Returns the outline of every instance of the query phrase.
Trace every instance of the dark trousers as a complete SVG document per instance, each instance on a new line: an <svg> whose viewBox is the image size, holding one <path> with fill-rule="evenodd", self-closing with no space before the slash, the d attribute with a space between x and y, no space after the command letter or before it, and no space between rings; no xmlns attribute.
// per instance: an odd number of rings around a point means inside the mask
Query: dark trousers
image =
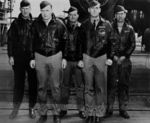
<svg viewBox="0 0 150 123"><path fill-rule="evenodd" d="M106 59L106 55L103 55L96 58L93 58L85 54L83 54L83 59L84 65L83 72L85 83L85 101L86 111L88 116L92 116L103 117L105 114L107 102L106 103L107 99L107 66L105 65ZM94 94L95 92L95 96Z"/></svg>
<svg viewBox="0 0 150 123"><path fill-rule="evenodd" d="M85 110L84 109L84 85L83 80L82 69L77 66L78 62L75 62L67 61L67 66L65 70L64 71L63 81L61 85L61 102L62 104L61 109L63 110L67 110L67 106L69 98L70 92L70 86L72 81L71 80L73 74L75 78L75 84L74 82L76 91L77 99L78 109L81 111Z"/></svg>
<svg viewBox="0 0 150 123"><path fill-rule="evenodd" d="M109 66L108 69L108 82L107 86L108 94L107 99L108 107L111 111L113 108L113 107L115 99L115 93L118 92L119 109L122 110L127 110L127 106L129 98L129 85L131 77L131 72L132 64L130 60L131 59L125 59L122 64L119 65L115 62L113 62L112 66Z"/></svg>
<svg viewBox="0 0 150 123"><path fill-rule="evenodd" d="M38 108L41 115L46 115L48 110L47 103L47 89L49 84L50 84L50 88L52 92L52 98L51 103L52 101L53 114L55 115L59 115L60 109L60 84L62 80L62 65L61 67L62 59L62 52L60 52L56 54L48 57L42 55L38 53L35 53L35 64L36 64L35 68L37 73L38 85L38 100L39 106Z"/></svg>
<svg viewBox="0 0 150 123"><path fill-rule="evenodd" d="M29 65L29 59L26 58L26 56L15 56L14 59L13 72L14 70L14 88L13 99L14 107L19 108L21 103L23 99L24 93L25 83L26 75L27 75L28 86L29 92L28 90L29 98L29 107L34 107L37 101L37 82L35 69L31 69Z"/></svg>

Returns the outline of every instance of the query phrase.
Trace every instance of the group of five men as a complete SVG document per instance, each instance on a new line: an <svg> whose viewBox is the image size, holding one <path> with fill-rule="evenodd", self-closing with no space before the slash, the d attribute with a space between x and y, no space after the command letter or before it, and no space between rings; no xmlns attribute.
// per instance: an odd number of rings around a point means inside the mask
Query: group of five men
<svg viewBox="0 0 150 123"><path fill-rule="evenodd" d="M71 6L69 10L64 12L68 13L68 17L63 22L54 15L51 3L47 1L42 1L40 4L41 14L33 21L30 12L31 9L30 2L26 0L22 0L20 4L20 13L18 18L13 21L8 32L8 50L9 62L12 66L14 71L14 79L15 77L13 102L14 108L9 118L12 119L16 117L23 98L26 73L28 74L29 92L29 114L30 118L35 118L36 114L34 108L37 101L39 105L40 118L36 123L42 123L46 122L48 109L47 104L47 88L49 84L52 92L52 103L54 123L61 123L60 119L67 114L67 108L70 92L70 87L72 76L74 73L75 81L75 86L77 97L77 101L79 112L79 116L86 119L85 123L101 123L101 117L110 117L113 113L113 107L115 99L115 93L118 86L119 107L120 115L125 118L130 118L126 111L129 98L129 86L131 71L131 65L130 56L135 48L135 37L133 28L126 19L127 10L122 6L118 5L115 10L115 18L112 24L105 20L99 15L101 11L101 4L97 1L94 0L89 3L88 11L90 15L88 19L83 22L82 24L77 21L79 16L77 8Z"/></svg>

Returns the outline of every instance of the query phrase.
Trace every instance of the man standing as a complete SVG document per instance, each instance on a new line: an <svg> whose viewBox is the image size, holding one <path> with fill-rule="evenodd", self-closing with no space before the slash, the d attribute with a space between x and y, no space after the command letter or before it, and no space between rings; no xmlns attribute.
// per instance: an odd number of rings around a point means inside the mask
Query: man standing
<svg viewBox="0 0 150 123"><path fill-rule="evenodd" d="M126 21L126 16L127 10L122 6L118 5L116 8L115 13L115 18L112 24L114 31L114 35L116 42L116 49L114 57L112 66L109 66L108 69L108 89L107 87L108 93L107 101L108 105L106 115L105 117L108 117L112 115L113 113L113 107L115 99L115 95L117 89L118 91L118 95L119 107L120 115L124 118L130 119L128 118L130 118L127 112L127 106L129 98L129 85L131 77L131 70L132 64L130 60L130 57L133 52L135 48L135 35L133 27Z"/></svg>
<svg viewBox="0 0 150 123"><path fill-rule="evenodd" d="M67 55L68 43L68 36L66 28L63 23L63 22L56 18L52 10L52 4L47 1L42 1L40 4L41 13L38 18L34 21L32 25L30 35L31 33L31 40L32 44L30 45L31 51L31 56L32 60L30 61L30 65L33 69L35 67L37 73L38 85L38 102L40 105L39 110L41 115L37 123L42 123L46 122L47 118L47 114L48 108L46 104L47 104L47 90L48 82L50 82L50 85L52 93L52 103L54 119L54 123L60 123L60 94L60 85L62 78L62 67L64 70L68 62L64 59Z"/></svg>
<svg viewBox="0 0 150 123"><path fill-rule="evenodd" d="M111 36L112 32L112 28L110 23L102 18L103 17L99 16L100 12L101 12L100 3L96 1L91 1L89 5L88 11L90 15L89 19L82 23L80 30L80 33L79 38L82 43L80 46L82 50L79 51L81 51L80 56L79 66L83 66L84 64L83 71L85 83L85 104L88 117L85 123L101 123L101 117L103 117L105 113L106 108L107 92L107 75L106 77L107 69L107 65L111 65L114 51L114 41L112 37ZM96 98L94 98L94 93L96 94ZM83 62L82 59L82 53L83 55Z"/></svg>
<svg viewBox="0 0 150 123"><path fill-rule="evenodd" d="M65 24L67 28L69 35L69 42L70 46L67 57L66 58L67 62L67 66L65 70L64 71L64 76L61 88L61 102L62 104L60 116L62 117L67 114L67 105L69 98L70 92L70 88L72 76L73 74L75 78L75 86L77 97L77 102L79 111L79 115L81 118L85 118L84 105L84 86L82 73L82 69L78 67L79 58L78 57L78 46L77 37L79 32L79 28L81 24L77 21L79 16L77 8L73 7L70 7L68 11L63 11L67 13L68 13L68 19L64 21Z"/></svg>
<svg viewBox="0 0 150 123"><path fill-rule="evenodd" d="M29 114L30 118L35 118L36 115L35 114L34 107L36 103L37 93L37 87L36 74L35 69L31 69L29 65L30 60L29 49L29 32L32 22L32 16L30 13L31 9L30 2L26 0L22 0L20 4L20 9L21 13L19 14L18 18L13 21L10 28L8 32L8 50L9 62L13 69L14 73L14 85L13 104L14 108L9 118L12 119L16 117L18 113L18 110L20 106L23 99L25 83L26 73L26 71L28 76L29 94Z"/></svg>

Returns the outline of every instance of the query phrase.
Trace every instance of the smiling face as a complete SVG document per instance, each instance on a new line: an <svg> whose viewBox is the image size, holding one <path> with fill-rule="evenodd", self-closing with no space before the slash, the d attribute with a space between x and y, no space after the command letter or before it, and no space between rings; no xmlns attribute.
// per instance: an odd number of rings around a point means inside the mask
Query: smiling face
<svg viewBox="0 0 150 123"><path fill-rule="evenodd" d="M100 4L97 5L89 8L88 7L88 11L92 17L95 17L99 16L99 15L101 11Z"/></svg>
<svg viewBox="0 0 150 123"><path fill-rule="evenodd" d="M73 23L77 21L79 16L77 11L73 11L69 13L68 16L69 21Z"/></svg>
<svg viewBox="0 0 150 123"><path fill-rule="evenodd" d="M27 7L21 7L20 9L22 16L26 17L24 18L29 17L29 15L31 11L31 7L29 6L25 6Z"/></svg>
<svg viewBox="0 0 150 123"><path fill-rule="evenodd" d="M117 20L119 23L123 23L126 17L126 13L123 11L119 12L118 11L115 15Z"/></svg>
<svg viewBox="0 0 150 123"><path fill-rule="evenodd" d="M53 10L52 12L52 7L49 5L48 5L42 9L41 10L41 14L43 19L45 20L49 20L51 17Z"/></svg>

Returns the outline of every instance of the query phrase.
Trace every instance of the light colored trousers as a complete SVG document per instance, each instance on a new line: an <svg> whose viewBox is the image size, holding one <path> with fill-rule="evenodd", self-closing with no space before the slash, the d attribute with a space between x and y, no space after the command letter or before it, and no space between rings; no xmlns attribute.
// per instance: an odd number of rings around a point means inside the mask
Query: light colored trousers
<svg viewBox="0 0 150 123"><path fill-rule="evenodd" d="M105 114L107 102L107 70L107 66L105 65L106 59L106 55L103 55L99 57L95 58L93 58L85 54L83 54L83 61L84 63L83 74L85 82L85 100L86 112L88 116L92 116L103 117ZM95 97L94 95L95 92Z"/></svg>
<svg viewBox="0 0 150 123"><path fill-rule="evenodd" d="M38 87L38 95L39 111L41 115L46 115L48 110L47 103L47 88L49 83L51 88L52 94L52 103L53 113L54 115L58 115L60 111L60 86L62 79L62 69L61 65L62 61L62 52L60 52L52 56L47 57L39 54L37 53L35 53L35 62L36 66L35 68L37 73Z"/></svg>

